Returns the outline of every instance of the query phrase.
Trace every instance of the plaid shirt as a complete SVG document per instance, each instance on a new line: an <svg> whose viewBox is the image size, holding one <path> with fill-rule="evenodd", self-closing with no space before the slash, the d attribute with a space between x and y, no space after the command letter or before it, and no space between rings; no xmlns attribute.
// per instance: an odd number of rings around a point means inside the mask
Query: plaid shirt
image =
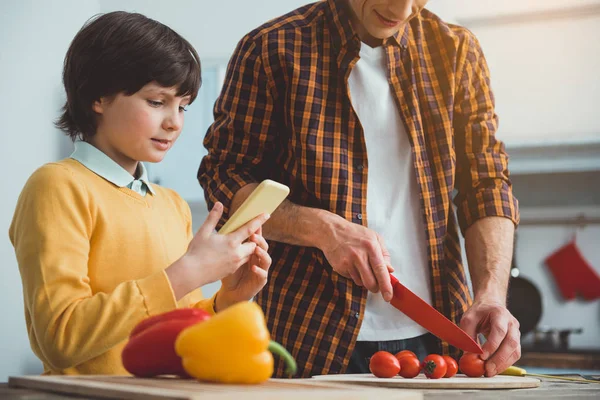
<svg viewBox="0 0 600 400"><path fill-rule="evenodd" d="M368 225L366 200L368 160L362 127L349 99L348 77L359 56L360 42L351 25L343 0L330 0L307 5L257 28L242 39L230 61L223 89L214 107L215 121L208 131L204 143L208 150L197 174L210 208L217 200L224 204L226 220L233 195L244 185L268 178L284 183L292 189L288 200L299 205L329 210L357 224ZM459 246L458 225L464 231L479 218L502 215L518 223L518 204L512 193L504 147L495 137L497 124L487 65L477 40L467 29L445 23L429 11L424 10L394 36L384 41L389 80L401 116L410 139L420 194L434 306L457 324L471 302ZM291 351L299 363L299 376L344 372L356 340L367 298L367 291L333 271L321 250L270 241L270 253L273 259L268 284L256 299L264 311L273 337ZM441 342L441 351L457 356L456 350ZM456 188L457 220L452 206L453 192ZM282 376L283 369L280 363L275 376Z"/></svg>

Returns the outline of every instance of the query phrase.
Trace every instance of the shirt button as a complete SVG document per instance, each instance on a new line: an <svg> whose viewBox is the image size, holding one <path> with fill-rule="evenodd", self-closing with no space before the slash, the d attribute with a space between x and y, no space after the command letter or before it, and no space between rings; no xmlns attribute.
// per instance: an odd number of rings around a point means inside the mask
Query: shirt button
<svg viewBox="0 0 600 400"><path fill-rule="evenodd" d="M359 319L360 317L360 312L359 314L358 312L354 314L355 318Z"/></svg>
<svg viewBox="0 0 600 400"><path fill-rule="evenodd" d="M356 217L358 220L362 220L362 213L361 215L360 213L356 215Z"/></svg>
<svg viewBox="0 0 600 400"><path fill-rule="evenodd" d="M356 166L357 170L362 171L364 169L364 165L363 164L359 164Z"/></svg>

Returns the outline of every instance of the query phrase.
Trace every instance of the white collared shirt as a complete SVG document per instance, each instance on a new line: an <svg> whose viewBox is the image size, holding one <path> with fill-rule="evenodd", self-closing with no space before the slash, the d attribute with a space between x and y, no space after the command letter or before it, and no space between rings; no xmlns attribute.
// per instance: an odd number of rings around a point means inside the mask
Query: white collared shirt
<svg viewBox="0 0 600 400"><path fill-rule="evenodd" d="M83 141L74 142L75 148L74 152L69 157L78 161L87 168L101 177L119 187L126 187L134 191L144 197L149 191L153 196L155 193L150 184L146 168L142 162L138 162L138 174L139 178L135 179L131 174L100 150L88 143Z"/></svg>

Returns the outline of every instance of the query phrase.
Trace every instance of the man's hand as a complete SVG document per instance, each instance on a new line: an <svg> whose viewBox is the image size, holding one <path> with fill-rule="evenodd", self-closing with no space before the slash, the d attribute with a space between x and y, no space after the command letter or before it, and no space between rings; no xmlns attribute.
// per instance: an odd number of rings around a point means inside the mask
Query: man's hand
<svg viewBox="0 0 600 400"><path fill-rule="evenodd" d="M486 336L487 341L482 348L484 352L481 358L486 361L486 376L493 376L502 372L520 358L521 353L519 323L506 308L506 298L513 247L514 225L511 220L501 217L487 217L477 220L465 233L465 244L474 293L474 302L470 309L465 313L461 321L461 327L475 339L478 332Z"/></svg>
<svg viewBox="0 0 600 400"><path fill-rule="evenodd" d="M336 272L375 293L381 290L384 299L389 302L392 297L392 289L389 274L393 269L390 264L390 257L383 241L376 233L360 225L352 223L332 212L325 210L297 205L288 200L284 200L274 213L269 222L263 226L264 235L269 239L298 246L313 247L321 249L328 261ZM257 186L257 184L248 184L236 192L232 202L230 214L236 210Z"/></svg>
<svg viewBox="0 0 600 400"><path fill-rule="evenodd" d="M369 291L376 293L380 290L385 301L391 301L393 293L389 274L393 269L390 264L390 256L381 237L375 232L363 226L349 222L337 215L336 222L330 235L326 235L325 239L320 247L334 271L345 277L353 280L357 285L366 287Z"/></svg>
<svg viewBox="0 0 600 400"><path fill-rule="evenodd" d="M488 339L482 347L484 352L481 358L487 360L485 366L486 376L493 376L504 371L515 363L521 356L520 334L519 323L501 302L487 301L478 301L476 300L471 307L464 315L460 323L462 329L475 339L480 332Z"/></svg>

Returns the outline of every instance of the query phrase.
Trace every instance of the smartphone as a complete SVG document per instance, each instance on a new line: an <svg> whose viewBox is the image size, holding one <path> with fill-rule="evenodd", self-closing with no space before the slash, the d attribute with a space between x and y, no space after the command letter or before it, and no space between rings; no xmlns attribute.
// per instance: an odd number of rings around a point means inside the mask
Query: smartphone
<svg viewBox="0 0 600 400"><path fill-rule="evenodd" d="M221 228L219 231L220 234L227 234L236 230L254 218L263 213L272 214L288 195L290 190L287 186L268 179L261 182Z"/></svg>

